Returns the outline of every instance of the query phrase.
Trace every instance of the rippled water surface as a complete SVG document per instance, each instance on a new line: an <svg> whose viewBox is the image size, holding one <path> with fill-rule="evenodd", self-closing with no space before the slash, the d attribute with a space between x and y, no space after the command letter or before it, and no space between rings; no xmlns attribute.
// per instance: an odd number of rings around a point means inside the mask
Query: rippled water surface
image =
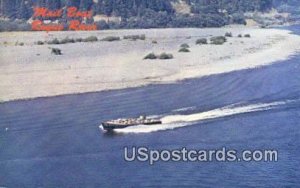
<svg viewBox="0 0 300 188"><path fill-rule="evenodd" d="M296 56L288 60L261 68L238 71L230 73L189 80L174 84L162 85L153 85L140 88L47 98L25 101L19 101L0 104L0 186L9 187L152 187L162 186L167 187L233 187L237 186L268 187L296 187L300 185L300 81L300 56ZM124 146L145 146L155 149L178 149L185 147L192 149L219 149L224 146L241 151L245 149L276 149L279 153L279 162L273 162L176 162L160 162L151 167L148 163L136 162L128 163L123 160ZM105 134L99 129L99 125L102 121L122 117L134 117L142 114L147 114L161 117L165 124L149 128L141 126L122 130L114 134ZM300 35L300 26L294 26L289 28Z"/></svg>

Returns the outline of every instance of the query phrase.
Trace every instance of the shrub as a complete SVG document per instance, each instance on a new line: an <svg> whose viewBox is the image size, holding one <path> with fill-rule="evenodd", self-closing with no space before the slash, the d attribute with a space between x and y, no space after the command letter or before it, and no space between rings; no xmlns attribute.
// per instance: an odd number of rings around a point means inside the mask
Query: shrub
<svg viewBox="0 0 300 188"><path fill-rule="evenodd" d="M114 41L120 41L120 37L111 36L107 36L109 37L106 37L100 40L103 41L111 42Z"/></svg>
<svg viewBox="0 0 300 188"><path fill-rule="evenodd" d="M227 41L226 37L222 36L218 36L210 38L211 44L217 45L221 45L225 43Z"/></svg>
<svg viewBox="0 0 300 188"><path fill-rule="evenodd" d="M44 45L44 42L40 41L36 41L38 42L35 44L40 45Z"/></svg>
<svg viewBox="0 0 300 188"><path fill-rule="evenodd" d="M135 40L133 41L138 40L145 40L146 38L145 34L141 34L143 35L131 35L125 36L123 37L124 39Z"/></svg>
<svg viewBox="0 0 300 188"><path fill-rule="evenodd" d="M79 38L75 39L75 42L83 42L83 39L82 38Z"/></svg>
<svg viewBox="0 0 300 188"><path fill-rule="evenodd" d="M245 34L244 37L246 38L250 38L252 36L249 34Z"/></svg>
<svg viewBox="0 0 300 188"><path fill-rule="evenodd" d="M70 38L68 42L71 43L75 43L76 42L75 39L72 38L71 40Z"/></svg>
<svg viewBox="0 0 300 188"><path fill-rule="evenodd" d="M242 34L239 34L238 37L241 38L242 38Z"/></svg>
<svg viewBox="0 0 300 188"><path fill-rule="evenodd" d="M48 44L51 44L49 45L54 44L60 44L60 41L56 38L50 41L48 41Z"/></svg>
<svg viewBox="0 0 300 188"><path fill-rule="evenodd" d="M62 53L60 49L58 48L52 48L51 50L51 54L58 55L62 55Z"/></svg>
<svg viewBox="0 0 300 188"><path fill-rule="evenodd" d="M15 46L24 46L24 43L22 42L19 43L18 40L15 44Z"/></svg>
<svg viewBox="0 0 300 188"><path fill-rule="evenodd" d="M233 36L231 32L226 32L225 35L225 37L232 37Z"/></svg>
<svg viewBox="0 0 300 188"><path fill-rule="evenodd" d="M123 39L134 40L132 41L141 40L145 40L146 38L145 34L141 34L143 35L128 35L123 37Z"/></svg>
<svg viewBox="0 0 300 188"><path fill-rule="evenodd" d="M200 38L202 39L198 39L196 42L197 45L206 44L208 43L206 38Z"/></svg>
<svg viewBox="0 0 300 188"><path fill-rule="evenodd" d="M146 59L157 59L157 56L153 53L151 53L147 55L143 58Z"/></svg>
<svg viewBox="0 0 300 188"><path fill-rule="evenodd" d="M191 51L187 48L182 48L178 51L181 52L185 52L186 53Z"/></svg>
<svg viewBox="0 0 300 188"><path fill-rule="evenodd" d="M261 25L260 28L267 28L267 25L265 24L263 25Z"/></svg>
<svg viewBox="0 0 300 188"><path fill-rule="evenodd" d="M182 43L180 47L183 48L190 48L190 46L186 43L183 44Z"/></svg>
<svg viewBox="0 0 300 188"><path fill-rule="evenodd" d="M171 54L163 53L159 55L159 59L165 60L169 59L173 59L173 55Z"/></svg>
<svg viewBox="0 0 300 188"><path fill-rule="evenodd" d="M127 36L123 36L123 39L129 40L133 40L134 41L138 39L139 39L139 35L129 35Z"/></svg>
<svg viewBox="0 0 300 188"><path fill-rule="evenodd" d="M63 39L60 41L60 44L73 43L75 43L75 40L74 39L70 39L67 37Z"/></svg>
<svg viewBox="0 0 300 188"><path fill-rule="evenodd" d="M140 35L140 40L145 40L146 39L146 35L145 34L141 34L143 35Z"/></svg>
<svg viewBox="0 0 300 188"><path fill-rule="evenodd" d="M94 42L98 41L98 38L95 36L90 36L84 39L82 39L82 42Z"/></svg>

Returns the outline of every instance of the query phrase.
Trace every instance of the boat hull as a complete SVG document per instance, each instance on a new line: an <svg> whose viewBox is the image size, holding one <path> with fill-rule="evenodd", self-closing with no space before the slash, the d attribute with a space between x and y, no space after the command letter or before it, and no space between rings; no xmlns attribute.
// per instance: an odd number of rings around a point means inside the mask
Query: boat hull
<svg viewBox="0 0 300 188"><path fill-rule="evenodd" d="M108 131L112 131L116 129L124 129L124 128L136 126L141 125L150 125L148 126L152 125L161 124L163 123L160 121L156 121L152 122L139 124L128 124L124 125L126 124L123 125L111 123L103 123L101 124L104 130Z"/></svg>

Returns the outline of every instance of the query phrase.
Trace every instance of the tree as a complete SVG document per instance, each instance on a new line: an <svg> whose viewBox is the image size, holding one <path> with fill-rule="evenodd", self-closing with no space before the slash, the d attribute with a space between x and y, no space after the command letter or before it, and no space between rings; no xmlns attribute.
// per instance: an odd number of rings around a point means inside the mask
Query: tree
<svg viewBox="0 0 300 188"><path fill-rule="evenodd" d="M52 10L56 10L61 8L61 1L59 0L46 0L46 6L47 8Z"/></svg>
<svg viewBox="0 0 300 188"><path fill-rule="evenodd" d="M66 4L67 7L74 7L72 6L79 8L80 4L80 0L66 0L65 4Z"/></svg>
<svg viewBox="0 0 300 188"><path fill-rule="evenodd" d="M21 2L18 10L17 11L17 18L20 19L27 19L31 17L29 7L28 8L25 2L25 0L21 0Z"/></svg>
<svg viewBox="0 0 300 188"><path fill-rule="evenodd" d="M80 10L91 10L91 9L93 5L93 0L80 0L80 5L79 6Z"/></svg>

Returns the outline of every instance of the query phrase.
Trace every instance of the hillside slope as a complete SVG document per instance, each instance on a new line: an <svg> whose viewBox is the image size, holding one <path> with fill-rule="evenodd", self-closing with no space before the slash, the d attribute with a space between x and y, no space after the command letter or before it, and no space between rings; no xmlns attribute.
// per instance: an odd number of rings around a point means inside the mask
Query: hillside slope
<svg viewBox="0 0 300 188"><path fill-rule="evenodd" d="M287 11L295 13L300 12L299 8L300 4L297 0L212 0L0 0L0 14L1 18L12 22L18 19L18 23L30 20L33 14L33 7L45 7L52 10L62 9L67 7L74 6L81 10L93 10L94 18L86 22L96 22L102 29L129 28L149 28L182 27L218 27L233 23L241 24L245 23L244 12L267 12L273 8L277 8L281 11ZM12 30L24 30L23 26L19 26L15 28L5 25L1 30L8 28ZM58 22L65 23L69 21L64 15ZM103 17L107 19L94 19Z"/></svg>

